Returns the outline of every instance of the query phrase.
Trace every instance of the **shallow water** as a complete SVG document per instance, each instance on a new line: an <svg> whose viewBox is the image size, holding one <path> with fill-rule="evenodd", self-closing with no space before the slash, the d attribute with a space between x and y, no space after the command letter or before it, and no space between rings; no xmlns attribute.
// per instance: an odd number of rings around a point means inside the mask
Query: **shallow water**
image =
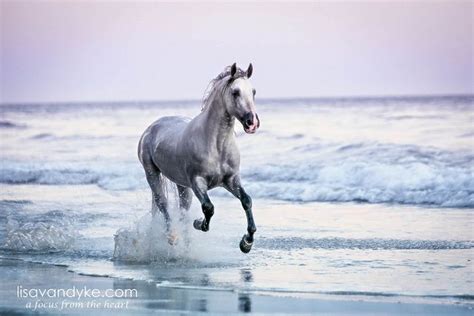
<svg viewBox="0 0 474 316"><path fill-rule="evenodd" d="M148 214L151 199L141 167L136 157L136 146L142 131L156 118L167 115L196 115L200 108L198 102L23 105L2 105L0 130L1 170L0 232L1 256L66 265L73 271L85 274L151 280L164 287L184 287L308 295L325 293L332 295L361 295L365 297L421 297L435 301L473 301L474 195L473 163L474 115L472 97L445 98L310 100L277 100L260 102L257 109L263 125L256 135L244 135L240 126L236 130L242 157L242 177L247 190L254 198L254 212L258 226L257 239L250 255L241 254L237 244L245 231L245 218L239 202L219 188L210 193L217 210L207 234L192 229L192 219L202 216L195 199L187 219L173 223L181 238L176 248L169 246L164 240L161 217L153 220ZM172 216L176 219L180 216L174 206Z"/></svg>

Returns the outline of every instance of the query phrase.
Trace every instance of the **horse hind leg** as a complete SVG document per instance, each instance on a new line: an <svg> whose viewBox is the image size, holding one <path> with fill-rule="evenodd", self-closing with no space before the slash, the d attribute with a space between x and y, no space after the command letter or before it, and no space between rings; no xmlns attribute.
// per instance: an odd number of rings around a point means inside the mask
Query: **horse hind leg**
<svg viewBox="0 0 474 316"><path fill-rule="evenodd" d="M187 223L187 215L192 203L192 189L177 184L178 196L179 205L180 211L180 220L183 224ZM189 232L187 228L187 225L184 225L183 236L184 244L187 246L191 245L190 244L190 239Z"/></svg>
<svg viewBox="0 0 474 316"><path fill-rule="evenodd" d="M161 212L165 220L167 235L168 242L170 245L174 245L177 243L178 239L177 233L171 228L171 221L168 210L168 199L165 184L166 186L165 180L161 173L157 167L153 165L146 173L147 180L149 184L152 191L152 216L155 216L157 212L157 208Z"/></svg>
<svg viewBox="0 0 474 316"><path fill-rule="evenodd" d="M177 184L179 202L179 206L182 211L186 211L190 209L192 201L192 191L191 189ZM186 214L183 212L183 216L184 215Z"/></svg>
<svg viewBox="0 0 474 316"><path fill-rule="evenodd" d="M151 162L147 162L145 161L143 165L145 170L146 178L152 192L152 208L151 210L152 216L156 216L158 210L162 213L165 219L166 225L168 232L170 229L170 217L168 211L168 201L166 193L164 180L159 169Z"/></svg>

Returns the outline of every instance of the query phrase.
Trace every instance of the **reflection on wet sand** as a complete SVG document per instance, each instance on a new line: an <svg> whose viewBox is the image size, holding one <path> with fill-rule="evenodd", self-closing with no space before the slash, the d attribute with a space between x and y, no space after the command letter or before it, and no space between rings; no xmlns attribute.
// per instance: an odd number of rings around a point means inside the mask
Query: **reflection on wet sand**
<svg viewBox="0 0 474 316"><path fill-rule="evenodd" d="M96 301L103 304L107 301L109 306L128 306L120 310L112 307L98 310L86 309L67 310L75 315L93 314L108 315L143 315L198 314L202 313L219 314L253 313L264 314L313 314L317 312L327 314L339 314L344 315L356 312L360 314L381 314L386 315L419 314L421 310L424 315L472 315L472 311L466 306L450 304L422 304L410 303L400 304L397 300L390 302L366 302L358 300L340 300L317 298L305 298L289 296L280 296L260 295L250 292L237 292L233 289L227 290L218 290L214 287L207 290L202 288L182 288L166 286L156 282L137 281L129 279L115 279L107 277L94 277L70 273L66 267L43 264L37 264L16 260L0 259L0 270L2 277L0 284L0 315L32 315L33 313L25 308L26 299L17 297L16 286L20 284L42 288L70 288L74 286L81 288L85 286L103 291L110 289L125 291L135 289L138 295L133 298L101 298ZM252 284L247 284L249 289L254 286L254 280L260 279L261 274L253 270L240 270L241 281ZM195 277L208 281L214 274L200 275ZM42 311L46 314L57 314L53 308ZM50 303L56 299L46 299ZM81 299L84 304L89 299Z"/></svg>
<svg viewBox="0 0 474 316"><path fill-rule="evenodd" d="M167 310L183 310L201 312L228 310L230 306L235 306L235 312L252 312L252 299L250 293L239 293L230 288L228 291L211 291L200 287L209 287L212 283L212 277L205 273L195 277L195 279L199 279L199 288L191 289L180 288L153 282L148 282L125 280L114 280L114 289L136 289L138 293L138 298L128 299L132 301L130 305L144 308L150 310L158 310L162 311ZM248 269L242 269L240 272L241 281L245 283L252 283L254 279L252 271Z"/></svg>
<svg viewBox="0 0 474 316"><path fill-rule="evenodd" d="M242 269L241 272L241 280L244 282L253 282L253 275L251 270L247 269Z"/></svg>
<svg viewBox="0 0 474 316"><path fill-rule="evenodd" d="M238 305L239 311L244 312L251 312L251 299L249 295L247 294L239 294L238 300L239 304Z"/></svg>
<svg viewBox="0 0 474 316"><path fill-rule="evenodd" d="M248 294L244 293L240 293L238 297L238 308L240 312L245 312L247 313L252 311L252 305L251 298ZM247 269L242 269L241 271L240 269L241 275L241 280L245 283L249 283L253 282L253 275L251 270Z"/></svg>

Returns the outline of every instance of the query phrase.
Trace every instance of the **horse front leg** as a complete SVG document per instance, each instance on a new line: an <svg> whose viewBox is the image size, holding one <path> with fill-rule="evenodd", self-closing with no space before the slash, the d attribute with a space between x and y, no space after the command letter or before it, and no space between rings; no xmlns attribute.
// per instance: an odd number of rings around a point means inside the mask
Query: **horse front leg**
<svg viewBox="0 0 474 316"><path fill-rule="evenodd" d="M207 182L201 177L197 177L192 184L192 189L194 193L200 202L204 216L204 218L198 219L194 221L193 225L195 229L204 231L205 232L209 230L210 221L214 213L214 206L210 200L207 193L208 187Z"/></svg>
<svg viewBox="0 0 474 316"><path fill-rule="evenodd" d="M256 226L253 218L252 205L252 200L250 196L246 193L242 186L240 182L240 176L236 175L228 179L229 180L224 183L224 187L237 198L241 201L242 206L245 212L247 220L247 231L248 233L243 236L240 243L240 248L243 253L248 253L251 249L253 244L254 238L254 234L256 231Z"/></svg>

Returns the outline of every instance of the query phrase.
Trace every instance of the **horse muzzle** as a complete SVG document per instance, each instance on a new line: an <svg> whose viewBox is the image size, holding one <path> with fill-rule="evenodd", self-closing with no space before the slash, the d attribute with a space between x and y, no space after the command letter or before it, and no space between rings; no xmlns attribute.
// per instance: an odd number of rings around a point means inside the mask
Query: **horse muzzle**
<svg viewBox="0 0 474 316"><path fill-rule="evenodd" d="M247 112L244 116L242 120L243 128L244 126L244 131L249 134L252 134L256 132L260 125L260 121L257 114L254 112Z"/></svg>

